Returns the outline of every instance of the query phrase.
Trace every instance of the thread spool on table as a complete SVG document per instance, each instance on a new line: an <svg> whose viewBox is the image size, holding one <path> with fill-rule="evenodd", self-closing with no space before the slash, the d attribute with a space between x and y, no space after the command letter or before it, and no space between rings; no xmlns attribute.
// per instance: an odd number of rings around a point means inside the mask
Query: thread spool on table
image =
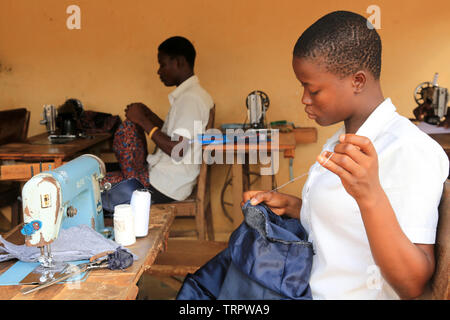
<svg viewBox="0 0 450 320"><path fill-rule="evenodd" d="M133 192L130 204L131 206L134 218L134 229L136 237L145 237L148 233L149 219L150 215L151 201L151 194L148 189L138 189Z"/></svg>
<svg viewBox="0 0 450 320"><path fill-rule="evenodd" d="M123 246L128 246L134 244L136 240L134 228L134 219L132 211L131 205L127 204L122 204L114 207L114 216L113 220L114 222L114 226L115 242Z"/></svg>

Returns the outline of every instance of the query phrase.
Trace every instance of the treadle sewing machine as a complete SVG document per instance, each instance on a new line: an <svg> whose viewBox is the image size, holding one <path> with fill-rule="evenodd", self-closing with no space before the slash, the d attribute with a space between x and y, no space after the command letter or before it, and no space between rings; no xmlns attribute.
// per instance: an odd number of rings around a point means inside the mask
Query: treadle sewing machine
<svg viewBox="0 0 450 320"><path fill-rule="evenodd" d="M250 124L250 128L255 129L260 129L267 128L266 119L266 114L269 107L270 103L269 99L266 93L261 91L257 90L250 93L247 97L246 102L246 106L248 110L248 117Z"/></svg>
<svg viewBox="0 0 450 320"><path fill-rule="evenodd" d="M428 82L428 81L420 83L414 90L414 98L418 106L413 111L415 118L419 121L423 121L427 123L440 126L449 127L450 123L450 118L448 114L448 108L447 104L449 99L448 90L447 88L439 87L437 83L438 73L435 73L433 82Z"/></svg>
<svg viewBox="0 0 450 320"><path fill-rule="evenodd" d="M41 255L38 261L42 264L27 276L21 283L42 283L49 279L42 279L42 274L50 274L60 271L63 266L54 261L51 252L51 244L58 236L60 229L64 229L82 224L88 225L100 233L106 233L100 191L100 180L105 176L105 166L102 160L93 155L85 154L53 170L40 173L31 178L24 186L22 190L24 225L21 232L25 237L25 245L30 246L40 247Z"/></svg>
<svg viewBox="0 0 450 320"><path fill-rule="evenodd" d="M270 104L267 94L262 91L256 90L248 94L245 103L247 110L247 118L249 121L242 124L223 124L221 127L223 135L219 135L215 132L211 134L207 133L198 135L198 142L201 144L219 144L236 143L240 144L247 143L256 143L260 141L270 141L273 129L272 131L266 122L266 114ZM246 130L245 134L242 130Z"/></svg>

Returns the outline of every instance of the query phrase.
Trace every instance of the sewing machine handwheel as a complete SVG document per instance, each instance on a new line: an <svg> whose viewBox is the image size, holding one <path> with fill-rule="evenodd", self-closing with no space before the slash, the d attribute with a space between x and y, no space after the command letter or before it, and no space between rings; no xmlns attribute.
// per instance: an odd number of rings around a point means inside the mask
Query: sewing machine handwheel
<svg viewBox="0 0 450 320"><path fill-rule="evenodd" d="M270 101L267 94L259 90L256 90L252 92L247 96L253 95L251 94L256 94L261 96L261 100L264 111L265 113L269 107L270 103ZM248 110L248 99L246 99L246 106Z"/></svg>
<svg viewBox="0 0 450 320"><path fill-rule="evenodd" d="M414 93L413 95L414 99L418 105L423 105L421 104L425 103L425 99L423 96L424 90L425 90L433 86L431 82L426 81L421 83L415 88Z"/></svg>

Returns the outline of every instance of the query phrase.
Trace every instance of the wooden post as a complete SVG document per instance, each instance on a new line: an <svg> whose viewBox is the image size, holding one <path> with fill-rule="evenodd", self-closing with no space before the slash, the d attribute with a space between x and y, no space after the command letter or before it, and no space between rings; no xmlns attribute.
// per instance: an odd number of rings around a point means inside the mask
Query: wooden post
<svg viewBox="0 0 450 320"><path fill-rule="evenodd" d="M233 212L232 210L233 227L236 228L242 223L243 219L242 211L240 204L242 200L243 188L243 175L242 164L238 164L236 160L232 165L232 177L233 175L232 181L233 185L232 189L233 199Z"/></svg>

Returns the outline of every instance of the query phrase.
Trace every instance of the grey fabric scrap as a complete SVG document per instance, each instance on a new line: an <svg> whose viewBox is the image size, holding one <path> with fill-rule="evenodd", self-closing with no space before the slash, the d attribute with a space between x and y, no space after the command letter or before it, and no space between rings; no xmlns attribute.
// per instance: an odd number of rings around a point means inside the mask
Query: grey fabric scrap
<svg viewBox="0 0 450 320"><path fill-rule="evenodd" d="M120 247L131 253L135 261L139 258L126 248L111 240L106 238L87 225L79 225L66 229L61 229L57 238L51 245L51 251L54 261L62 262L84 260L88 259L97 254L107 251L113 251ZM37 262L40 255L40 250L36 247L29 247L25 245L16 245L6 241L0 234L0 242L5 246L0 248L0 253L7 253L5 254L0 254L0 262L16 258L24 262Z"/></svg>

